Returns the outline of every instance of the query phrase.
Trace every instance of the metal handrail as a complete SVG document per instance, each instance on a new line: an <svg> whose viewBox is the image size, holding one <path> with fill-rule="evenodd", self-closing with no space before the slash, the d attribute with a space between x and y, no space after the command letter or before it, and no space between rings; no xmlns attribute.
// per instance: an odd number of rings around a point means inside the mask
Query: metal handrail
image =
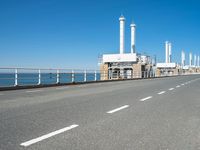
<svg viewBox="0 0 200 150"><path fill-rule="evenodd" d="M114 72L108 72L104 70L79 69L54 69L40 68L42 69L34 68L15 68L3 67L5 68L0 68L0 87L1 85L1 81L5 81L4 82L8 81L11 83L9 84L14 83L13 85L8 85L11 86L17 86L26 84L21 82L29 82L29 83L34 85L49 84L72 83L79 82L98 81L103 80L117 80L124 79L145 78L149 78L156 77L155 71L134 71L125 73L120 71ZM165 71L162 71L160 75L161 77L179 75L185 75L189 74L182 71L176 74L177 73L169 73ZM6 86L7 86L5 82L4 84ZM10 77L6 77L6 75L8 76ZM191 73L194 74L196 73Z"/></svg>

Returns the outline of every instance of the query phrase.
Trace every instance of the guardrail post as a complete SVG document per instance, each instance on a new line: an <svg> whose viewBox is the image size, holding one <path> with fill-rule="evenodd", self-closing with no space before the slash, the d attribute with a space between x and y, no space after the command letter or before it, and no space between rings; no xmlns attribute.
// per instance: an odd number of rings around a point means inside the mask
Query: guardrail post
<svg viewBox="0 0 200 150"><path fill-rule="evenodd" d="M105 75L106 77L105 72L105 71L104 69L103 78L105 81Z"/></svg>
<svg viewBox="0 0 200 150"><path fill-rule="evenodd" d="M71 75L72 79L72 83L74 83L74 70L72 70L72 77Z"/></svg>
<svg viewBox="0 0 200 150"><path fill-rule="evenodd" d="M38 73L38 85L42 84L41 83L41 70L39 68Z"/></svg>
<svg viewBox="0 0 200 150"><path fill-rule="evenodd" d="M57 74L56 78L57 76L56 84L59 84L60 82L60 77L59 70L57 70Z"/></svg>
<svg viewBox="0 0 200 150"><path fill-rule="evenodd" d="M97 74L96 69L94 75L95 75L95 79L93 80L97 81Z"/></svg>
<svg viewBox="0 0 200 150"><path fill-rule="evenodd" d="M85 69L84 74L84 82L88 81L87 80L87 71Z"/></svg>
<svg viewBox="0 0 200 150"><path fill-rule="evenodd" d="M18 69L16 67L15 72L15 82L14 86L18 86Z"/></svg>

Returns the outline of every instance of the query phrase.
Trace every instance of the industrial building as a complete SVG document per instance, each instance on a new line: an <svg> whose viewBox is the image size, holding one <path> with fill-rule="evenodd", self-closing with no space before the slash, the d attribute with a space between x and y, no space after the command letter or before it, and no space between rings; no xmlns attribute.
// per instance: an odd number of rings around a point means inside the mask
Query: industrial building
<svg viewBox="0 0 200 150"><path fill-rule="evenodd" d="M157 78L159 76L171 75L178 74L180 70L178 65L174 62L172 62L172 46L171 42L167 41L165 43L165 62L163 63L157 63L156 66L157 70L156 68L156 74Z"/></svg>
<svg viewBox="0 0 200 150"><path fill-rule="evenodd" d="M186 65L186 56L184 51L182 49L181 54L181 63L179 64L171 61L172 55L172 47L171 42L166 41L165 44L165 62L163 63L157 63L156 68L156 76L159 77L159 76L174 75L184 74L199 73L200 71L200 60L199 56L194 55L194 62L193 59L192 54L190 51L189 56L189 65Z"/></svg>
<svg viewBox="0 0 200 150"><path fill-rule="evenodd" d="M136 25L133 23L130 24L131 34L130 33L131 39L130 52L128 53L125 52L125 18L122 14L119 19L120 28L119 47L119 53L115 54L104 54L102 57L102 61L100 65L101 79L102 80L124 79L134 78L138 78L152 76L152 62L150 57L146 55L141 55L136 52L135 40L136 38Z"/></svg>

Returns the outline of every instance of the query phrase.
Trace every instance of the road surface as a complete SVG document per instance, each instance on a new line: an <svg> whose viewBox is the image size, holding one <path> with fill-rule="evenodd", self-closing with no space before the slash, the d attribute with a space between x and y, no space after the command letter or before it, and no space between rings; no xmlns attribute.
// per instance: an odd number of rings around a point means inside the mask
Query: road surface
<svg viewBox="0 0 200 150"><path fill-rule="evenodd" d="M4 91L0 92L0 150L196 150L200 149L200 75L192 75L188 76L183 76L163 78L112 82L108 82L68 86L44 88L9 91Z"/></svg>

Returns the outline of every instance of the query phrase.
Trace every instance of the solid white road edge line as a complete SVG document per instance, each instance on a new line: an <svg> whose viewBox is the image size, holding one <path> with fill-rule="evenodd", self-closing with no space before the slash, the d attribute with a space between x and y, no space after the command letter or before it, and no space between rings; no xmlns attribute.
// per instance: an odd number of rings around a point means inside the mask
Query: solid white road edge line
<svg viewBox="0 0 200 150"><path fill-rule="evenodd" d="M145 98L144 98L139 101L144 101L152 98L152 96L150 96Z"/></svg>
<svg viewBox="0 0 200 150"><path fill-rule="evenodd" d="M56 89L58 90L67 89L70 87L57 87Z"/></svg>
<svg viewBox="0 0 200 150"><path fill-rule="evenodd" d="M72 125L68 127L63 128L58 130L42 136L28 141L20 144L22 146L26 147L41 141L56 135L72 129L77 127L80 125L75 124L73 125Z"/></svg>
<svg viewBox="0 0 200 150"><path fill-rule="evenodd" d="M29 90L25 92L30 93L39 92L43 90L41 90Z"/></svg>
<svg viewBox="0 0 200 150"><path fill-rule="evenodd" d="M160 95L163 94L167 91L162 91L156 94Z"/></svg>
<svg viewBox="0 0 200 150"><path fill-rule="evenodd" d="M107 113L111 114L126 108L130 106L128 105L124 105L124 106L117 108L107 112Z"/></svg>

